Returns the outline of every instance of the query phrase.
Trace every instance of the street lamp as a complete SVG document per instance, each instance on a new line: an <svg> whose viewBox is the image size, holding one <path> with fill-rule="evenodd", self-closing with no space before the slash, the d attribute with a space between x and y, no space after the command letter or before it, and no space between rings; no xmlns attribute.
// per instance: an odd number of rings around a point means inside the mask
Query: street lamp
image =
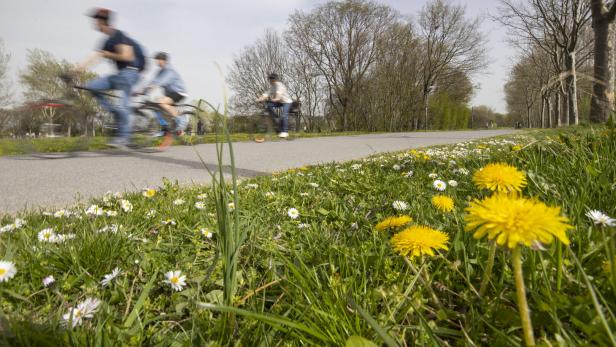
<svg viewBox="0 0 616 347"><path fill-rule="evenodd" d="M425 130L429 129L428 128L428 114L429 100L429 96L433 93L436 88L436 84L429 87L427 92L425 106Z"/></svg>

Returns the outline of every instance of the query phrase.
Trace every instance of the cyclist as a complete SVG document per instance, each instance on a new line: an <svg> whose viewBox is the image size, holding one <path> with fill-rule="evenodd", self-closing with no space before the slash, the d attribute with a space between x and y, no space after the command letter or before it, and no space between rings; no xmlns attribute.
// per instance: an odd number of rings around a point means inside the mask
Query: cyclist
<svg viewBox="0 0 616 347"><path fill-rule="evenodd" d="M162 52L158 52L154 58L160 69L157 73L155 77L144 90L144 94L156 87L162 88L164 92L164 96L159 97L156 101L163 109L175 119L177 136L182 134L187 125L187 119L183 117L178 117L178 112L175 105L186 97L185 88L184 83L178 73L169 65L169 54ZM159 120L165 132L166 138L161 146L166 147L171 141L171 135L166 128L168 123L158 114Z"/></svg>
<svg viewBox="0 0 616 347"><path fill-rule="evenodd" d="M293 102L289 95L286 87L280 80L279 76L275 73L272 73L267 77L270 84L270 89L268 93L264 93L261 97L257 98L256 102L266 102L266 107L268 112L272 118L276 117L274 110L277 108L282 108L282 118L279 127L279 132L278 136L281 138L286 138L289 136L288 131L288 115Z"/></svg>
<svg viewBox="0 0 616 347"><path fill-rule="evenodd" d="M82 71L98 63L102 57L115 62L117 73L94 79L86 84L86 88L90 90L103 108L114 116L118 125L118 131L115 137L109 142L110 146L124 149L130 144L131 128L131 122L130 99L133 88L140 78L140 74L145 68L145 60L142 48L138 43L121 31L111 25L113 14L109 9L97 8L90 15L95 21L96 29L105 34L107 38L101 48L76 67ZM116 90L121 92L121 102L115 106L110 103L102 93L108 90Z"/></svg>

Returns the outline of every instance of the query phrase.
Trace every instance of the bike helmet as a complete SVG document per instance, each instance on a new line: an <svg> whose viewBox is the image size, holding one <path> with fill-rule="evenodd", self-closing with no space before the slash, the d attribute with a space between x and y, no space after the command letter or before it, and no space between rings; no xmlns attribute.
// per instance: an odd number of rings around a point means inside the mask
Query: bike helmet
<svg viewBox="0 0 616 347"><path fill-rule="evenodd" d="M168 61L169 59L169 57L167 53L163 52L158 52L154 57L155 60L159 60Z"/></svg>
<svg viewBox="0 0 616 347"><path fill-rule="evenodd" d="M279 80L279 75L276 73L271 73L270 75L269 73L268 80L277 80L275 81Z"/></svg>

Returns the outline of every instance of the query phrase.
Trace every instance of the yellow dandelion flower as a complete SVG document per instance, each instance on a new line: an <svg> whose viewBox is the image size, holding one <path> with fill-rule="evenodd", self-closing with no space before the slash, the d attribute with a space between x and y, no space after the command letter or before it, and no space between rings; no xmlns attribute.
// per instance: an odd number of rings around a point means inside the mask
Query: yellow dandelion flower
<svg viewBox="0 0 616 347"><path fill-rule="evenodd" d="M432 199L432 203L434 207L435 207L439 210L445 212L452 212L454 208L454 202L452 198L448 196L444 195L435 195Z"/></svg>
<svg viewBox="0 0 616 347"><path fill-rule="evenodd" d="M156 190L154 189L148 188L150 189L145 189L142 194L143 196L147 198L151 198L156 195Z"/></svg>
<svg viewBox="0 0 616 347"><path fill-rule="evenodd" d="M406 225L412 221L412 217L404 215L403 216L399 216L389 217L378 223L375 227L377 230L381 231L390 228L395 228Z"/></svg>
<svg viewBox="0 0 616 347"><path fill-rule="evenodd" d="M487 165L475 173L473 177L473 181L478 188L507 193L516 191L517 192L521 191L526 185L526 177L525 173L508 164L500 163L492 163Z"/></svg>
<svg viewBox="0 0 616 347"><path fill-rule="evenodd" d="M466 210L468 214L465 216L466 231L475 231L474 236L477 240L487 235L488 239L496 239L497 245L506 245L510 248L515 248L519 243L529 247L536 241L546 244L551 243L555 237L566 245L570 243L565 231L572 228L567 217L561 216L559 207L550 207L539 201L514 197L503 194L497 194L480 201L474 200Z"/></svg>
<svg viewBox="0 0 616 347"><path fill-rule="evenodd" d="M449 250L447 244L449 237L446 233L424 226L412 226L393 236L391 242L394 250L400 254L400 255L412 258L425 255L434 256L437 249Z"/></svg>
<svg viewBox="0 0 616 347"><path fill-rule="evenodd" d="M511 147L512 151L520 151L522 148L522 146L520 145L515 145Z"/></svg>

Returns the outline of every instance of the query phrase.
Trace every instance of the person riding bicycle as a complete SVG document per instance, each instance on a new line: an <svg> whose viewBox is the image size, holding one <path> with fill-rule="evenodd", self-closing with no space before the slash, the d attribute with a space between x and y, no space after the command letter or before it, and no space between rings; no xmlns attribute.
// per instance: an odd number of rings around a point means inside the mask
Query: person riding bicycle
<svg viewBox="0 0 616 347"><path fill-rule="evenodd" d="M187 125L187 120L183 117L178 117L178 111L174 105L186 98L186 91L184 83L177 71L170 66L169 61L169 54L162 52L158 52L154 58L160 68L155 77L144 90L145 93L154 88L159 87L163 89L164 95L156 100L160 107L175 119L176 127L175 129L179 136L184 131ZM161 115L157 115L164 130L168 124Z"/></svg>
<svg viewBox="0 0 616 347"><path fill-rule="evenodd" d="M278 136L281 138L286 138L289 136L288 131L288 115L293 102L289 95L286 87L280 80L279 76L275 73L272 73L267 77L270 84L270 89L268 93L264 93L261 97L257 98L256 102L266 102L266 107L269 114L272 118L276 118L275 109L278 108L282 108L282 117L279 127L279 132Z"/></svg>
<svg viewBox="0 0 616 347"><path fill-rule="evenodd" d="M85 87L90 90L103 108L114 116L118 125L118 131L114 138L109 142L110 147L125 148L130 144L131 130L131 122L130 99L133 88L140 78L140 74L145 68L145 60L142 48L138 43L123 32L113 27L111 21L113 16L110 10L102 8L97 8L89 16L95 20L96 29L106 35L107 38L101 48L95 52L80 64L77 68L84 71L89 67L98 63L102 57L114 62L117 68L117 73L94 79L88 82ZM111 104L103 94L106 90L116 90L121 92L121 99L119 105L115 106Z"/></svg>

